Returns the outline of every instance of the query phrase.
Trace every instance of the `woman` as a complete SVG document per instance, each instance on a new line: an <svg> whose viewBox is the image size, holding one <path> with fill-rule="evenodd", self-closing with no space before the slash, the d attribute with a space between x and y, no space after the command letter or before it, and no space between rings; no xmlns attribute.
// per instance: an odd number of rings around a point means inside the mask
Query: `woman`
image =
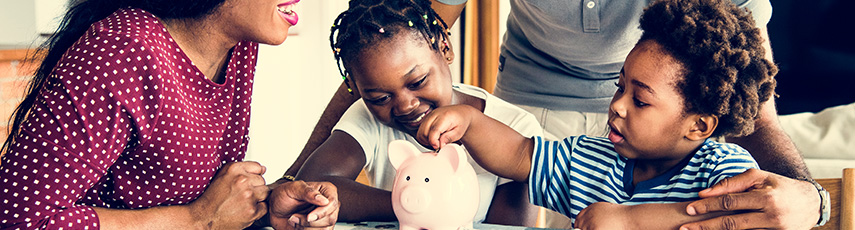
<svg viewBox="0 0 855 230"><path fill-rule="evenodd" d="M286 39L289 27L297 23L299 17L289 9L299 0L152 0L146 1L85 0L73 2L59 29L45 45L46 55L31 84L26 98L16 110L10 135L1 152L5 153L0 166L0 203L7 212L0 213L0 228L100 228L165 229L212 228L238 229L246 227L266 214L269 209L264 202L270 190L261 176L266 169L256 162L241 162L246 150L250 100L258 43L281 44ZM328 183L294 182L283 181L273 186L277 199L271 200L270 221L276 229L296 224L314 227L331 227L337 219L338 203L335 187ZM320 206L310 213L290 215L311 205Z"/></svg>

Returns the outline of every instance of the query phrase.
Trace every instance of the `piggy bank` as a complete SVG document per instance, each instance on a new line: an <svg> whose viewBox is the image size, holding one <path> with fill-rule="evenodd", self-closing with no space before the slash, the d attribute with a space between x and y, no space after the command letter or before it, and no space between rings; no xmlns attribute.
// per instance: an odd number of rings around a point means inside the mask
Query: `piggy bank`
<svg viewBox="0 0 855 230"><path fill-rule="evenodd" d="M462 228L471 228L479 205L479 190L478 183L474 169L469 163L466 153L462 147L456 144L449 144L438 152L421 152L410 142L402 140L396 140L389 144L388 153L389 159L396 170L396 174L392 192L392 202L394 211L398 219L401 230L418 230L422 229L439 230L450 230Z"/></svg>

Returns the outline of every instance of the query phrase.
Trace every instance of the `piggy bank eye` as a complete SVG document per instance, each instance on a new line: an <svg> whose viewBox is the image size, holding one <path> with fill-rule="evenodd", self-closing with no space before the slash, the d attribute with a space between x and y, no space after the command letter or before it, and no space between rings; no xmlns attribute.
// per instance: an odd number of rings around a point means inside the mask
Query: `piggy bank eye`
<svg viewBox="0 0 855 230"><path fill-rule="evenodd" d="M425 178L425 181L426 183L429 182L429 178Z"/></svg>
<svg viewBox="0 0 855 230"><path fill-rule="evenodd" d="M407 176L406 179L408 182L410 180L410 176Z"/></svg>

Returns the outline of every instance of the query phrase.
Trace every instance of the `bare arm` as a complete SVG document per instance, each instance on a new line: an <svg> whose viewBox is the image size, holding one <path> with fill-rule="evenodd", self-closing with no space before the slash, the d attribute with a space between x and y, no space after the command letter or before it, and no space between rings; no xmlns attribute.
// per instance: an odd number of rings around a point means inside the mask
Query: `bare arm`
<svg viewBox="0 0 855 230"><path fill-rule="evenodd" d="M738 144L750 152L762 169L791 178L810 178L810 175L802 158L796 147L781 127L778 120L774 97L772 97L762 105L759 118L755 120L755 130L752 134L742 137L728 137L726 141ZM763 45L766 51L766 58L772 61L772 53L767 30L761 27L761 35L764 40Z"/></svg>
<svg viewBox="0 0 855 230"><path fill-rule="evenodd" d="M575 223L575 228L587 229L677 229L683 224L691 222L700 221L723 215L728 213L715 213L702 215L690 216L685 213L686 207L691 202L669 203L654 203L634 205L625 205L602 202L598 202L590 205L580 212Z"/></svg>
<svg viewBox="0 0 855 230"><path fill-rule="evenodd" d="M442 147L446 144L461 141L471 155L482 167L499 176L519 181L526 181L530 170L533 145L533 141L529 138L525 137L506 125L485 115L473 107L466 105L453 105L439 108L429 114L424 119L416 137L419 142L436 149Z"/></svg>
<svg viewBox="0 0 855 230"><path fill-rule="evenodd" d="M495 193L484 222L494 224L535 227L537 217L539 208L528 201L528 184L524 182L519 182L515 181L500 185L496 189Z"/></svg>
<svg viewBox="0 0 855 230"><path fill-rule="evenodd" d="M431 0L432 3L431 6L438 15L444 20L450 29L459 17L466 5L467 4L454 5L450 5L442 3L436 0Z"/></svg>
<svg viewBox="0 0 855 230"><path fill-rule="evenodd" d="M101 229L244 229L267 213L267 207L264 201L267 197L269 190L261 176L266 171L264 167L255 162L236 162L224 165L201 196L191 203L185 205L161 206L138 210L122 209L93 208L98 215Z"/></svg>
<svg viewBox="0 0 855 230"><path fill-rule="evenodd" d="M728 215L685 225L688 229L740 229L763 228L785 228L806 229L816 224L819 217L820 199L818 193L811 183L791 178L811 178L802 158L795 146L782 129L778 121L774 98L770 99L762 105L759 118L755 122L755 131L748 136L737 138L726 138L730 142L736 143L749 151L763 170L749 170L739 175L726 179L707 190L700 192L699 196L704 199L692 203L686 212L700 214L724 211L742 211L742 214ZM763 45L766 50L766 58L772 61L772 52L766 28L761 28L761 35L765 40Z"/></svg>
<svg viewBox="0 0 855 230"><path fill-rule="evenodd" d="M343 82L333 96L327 106L313 130L308 140L300 154L285 173L285 175L296 175L311 153L315 151L330 135L333 128L347 109L356 101L361 97L355 89L351 95L348 91L347 87Z"/></svg>
<svg viewBox="0 0 855 230"><path fill-rule="evenodd" d="M307 159L305 165L297 175L297 179L309 181L328 181L334 184L337 188L341 205L338 220L347 222L360 221L392 221L396 220L391 201L391 192L361 184L355 181L366 162L365 155L359 143L348 134L342 131L334 131L326 141L318 147L316 151Z"/></svg>

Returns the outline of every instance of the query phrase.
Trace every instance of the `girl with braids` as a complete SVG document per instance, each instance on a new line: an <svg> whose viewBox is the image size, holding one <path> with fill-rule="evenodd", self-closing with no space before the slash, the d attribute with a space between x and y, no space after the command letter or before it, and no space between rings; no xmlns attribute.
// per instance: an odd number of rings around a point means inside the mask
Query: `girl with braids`
<svg viewBox="0 0 855 230"><path fill-rule="evenodd" d="M314 151L297 175L297 179L330 181L335 184L340 192L342 205L340 219L346 221L394 221L395 217L391 203L391 190L394 181L395 169L388 160L387 148L390 141L403 139L417 144L414 135L424 117L441 107L453 105L468 105L527 135L539 135L537 122L531 114L496 98L480 88L453 83L449 67L454 55L450 47L446 25L431 8L429 0L351 0L348 9L336 18L330 38L331 46L345 81L352 92L360 94L362 98L349 108L335 127L329 138ZM524 183L510 183L476 166L481 194L480 205L475 220L493 223L527 225L533 225L537 208L526 201ZM371 186L359 184L355 180L364 168ZM425 153L431 149L419 146Z"/></svg>
<svg viewBox="0 0 855 230"><path fill-rule="evenodd" d="M775 65L766 59L759 31L748 13L726 0L660 0L647 7L641 17L642 36L628 56L620 73L616 91L611 101L608 114L610 131L608 137L571 136L559 141L545 141L543 137L521 134L490 118L471 106L459 105L439 108L424 118L417 136L420 142L438 148L453 141L462 141L479 164L498 175L529 183L531 203L559 212L574 220L574 227L585 229L677 229L680 225L711 218L725 213L689 216L686 205L699 198L699 192L725 179L758 167L756 162L746 150L737 145L712 141L711 137L741 136L751 133L761 105L773 96Z"/></svg>
<svg viewBox="0 0 855 230"><path fill-rule="evenodd" d="M4 152L0 166L0 229L197 229L243 229L267 213L266 200L269 190L261 176L266 169L256 162L241 162L246 152L250 101L258 43L281 44L299 17L289 9L299 0L81 0L73 2L60 27L43 47L44 59L30 84L27 96L15 112L11 133L2 148ZM306 213L291 215L296 209L305 210L308 205L320 206L308 215L312 227L330 227L335 222L338 205L334 186L328 183L283 182L273 192L287 194L270 201L270 221L276 229L294 225L288 218L305 219Z"/></svg>

